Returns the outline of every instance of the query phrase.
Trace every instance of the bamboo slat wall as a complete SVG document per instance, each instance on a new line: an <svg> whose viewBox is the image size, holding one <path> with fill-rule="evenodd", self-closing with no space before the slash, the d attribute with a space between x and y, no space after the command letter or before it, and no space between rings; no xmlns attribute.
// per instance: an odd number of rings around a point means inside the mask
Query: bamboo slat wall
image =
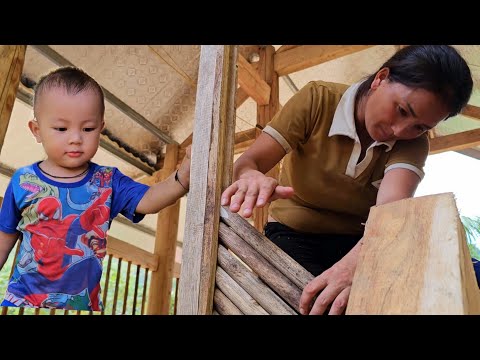
<svg viewBox="0 0 480 360"><path fill-rule="evenodd" d="M218 263L216 275L216 287L214 295L214 312L223 315L245 314L252 315L268 314L279 315L298 315L299 300L303 289L308 282L312 280L313 276L268 239L260 233L247 221L239 215L229 212L227 207L223 207L220 212L221 220L219 228L219 236Z"/></svg>

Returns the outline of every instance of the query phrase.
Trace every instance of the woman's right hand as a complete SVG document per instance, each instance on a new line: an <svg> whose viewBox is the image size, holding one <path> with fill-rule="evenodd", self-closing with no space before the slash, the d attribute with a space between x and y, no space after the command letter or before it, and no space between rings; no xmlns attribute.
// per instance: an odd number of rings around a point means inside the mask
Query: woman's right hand
<svg viewBox="0 0 480 360"><path fill-rule="evenodd" d="M253 214L254 207L260 208L269 202L282 198L290 198L294 193L293 187L278 186L278 181L273 178L265 176L262 172L255 170L250 170L241 175L240 179L231 184L223 193L221 200L221 205L225 206L230 204L230 210L235 213L243 208L241 215L247 218Z"/></svg>

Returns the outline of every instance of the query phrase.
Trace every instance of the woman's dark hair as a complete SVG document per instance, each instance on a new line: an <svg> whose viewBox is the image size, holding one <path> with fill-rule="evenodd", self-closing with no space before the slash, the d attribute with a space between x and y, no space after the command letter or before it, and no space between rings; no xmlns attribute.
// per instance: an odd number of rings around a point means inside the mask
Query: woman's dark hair
<svg viewBox="0 0 480 360"><path fill-rule="evenodd" d="M93 90L98 94L101 107L101 115L104 116L105 107L104 102L104 94L102 89L96 81L84 71L75 67L67 66L56 69L41 77L35 87L34 106L35 111L37 101L43 91L54 88L64 88L68 94L77 94L85 90Z"/></svg>
<svg viewBox="0 0 480 360"><path fill-rule="evenodd" d="M367 78L360 86L356 95L357 100L367 94L374 79L377 72L383 68L389 68L389 80L399 83L411 88L420 88L431 92L440 97L445 103L449 111L449 117L457 115L467 103L472 93L473 83L471 72L466 62L454 47L447 45L412 45L399 50L374 73Z"/></svg>

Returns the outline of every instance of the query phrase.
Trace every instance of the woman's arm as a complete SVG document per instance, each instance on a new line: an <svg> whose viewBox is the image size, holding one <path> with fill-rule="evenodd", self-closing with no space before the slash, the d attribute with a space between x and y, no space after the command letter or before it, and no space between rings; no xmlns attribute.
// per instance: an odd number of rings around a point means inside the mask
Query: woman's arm
<svg viewBox="0 0 480 360"><path fill-rule="evenodd" d="M237 213L243 206L243 216L248 217L252 215L254 207L263 207L267 202L282 198L287 198L293 195L293 189L290 187L279 186L277 180L264 175L276 165L286 154L284 148L274 139L268 134L262 133L251 146L250 148L245 151L235 163L233 169L233 177L234 183L225 190L222 195L221 205L226 205L230 204L230 210Z"/></svg>
<svg viewBox="0 0 480 360"><path fill-rule="evenodd" d="M357 264L361 247L363 243L362 238L344 257L331 267L318 276L305 287L302 294L299 307L302 314L323 314L331 303L329 314L343 314L347 305L354 274ZM380 205L407 198L412 197L421 179L417 174L410 170L401 168L396 168L389 171L385 174L378 191L376 205ZM312 305L312 300L318 293L318 296Z"/></svg>

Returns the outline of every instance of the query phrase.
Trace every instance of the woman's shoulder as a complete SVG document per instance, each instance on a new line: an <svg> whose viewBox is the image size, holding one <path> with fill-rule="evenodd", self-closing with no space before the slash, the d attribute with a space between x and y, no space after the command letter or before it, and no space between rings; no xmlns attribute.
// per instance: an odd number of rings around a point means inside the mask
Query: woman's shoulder
<svg viewBox="0 0 480 360"><path fill-rule="evenodd" d="M316 81L311 81L306 84L305 87L307 89L313 89L319 92L327 91L328 92L332 94L336 94L341 95L350 87L350 85L332 82L323 81L321 80L314 80Z"/></svg>

